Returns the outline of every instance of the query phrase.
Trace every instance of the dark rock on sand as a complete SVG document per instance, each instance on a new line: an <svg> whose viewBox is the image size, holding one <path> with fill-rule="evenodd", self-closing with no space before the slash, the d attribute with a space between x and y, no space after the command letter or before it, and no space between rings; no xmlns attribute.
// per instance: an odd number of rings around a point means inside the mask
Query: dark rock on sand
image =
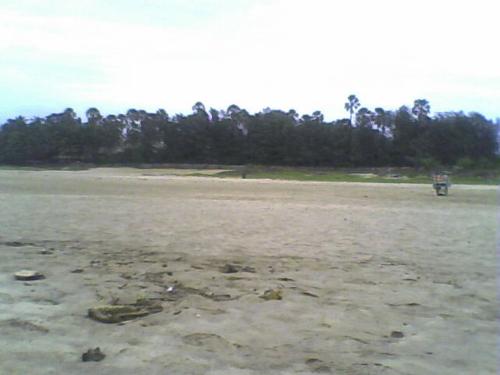
<svg viewBox="0 0 500 375"><path fill-rule="evenodd" d="M82 360L83 362L96 361L100 361L104 359L105 358L105 354L101 352L100 348L96 347L95 349L90 349L86 352L82 354Z"/></svg>
<svg viewBox="0 0 500 375"><path fill-rule="evenodd" d="M392 331L391 334L391 338L403 338L404 336L403 332L399 331Z"/></svg>
<svg viewBox="0 0 500 375"><path fill-rule="evenodd" d="M219 270L223 273L235 273L239 272L241 268L238 266L231 264L226 264Z"/></svg>

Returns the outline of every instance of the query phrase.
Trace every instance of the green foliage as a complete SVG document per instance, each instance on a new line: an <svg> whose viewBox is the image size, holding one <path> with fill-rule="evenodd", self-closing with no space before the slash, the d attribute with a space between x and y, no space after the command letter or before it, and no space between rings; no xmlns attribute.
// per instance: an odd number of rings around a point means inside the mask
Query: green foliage
<svg viewBox="0 0 500 375"><path fill-rule="evenodd" d="M155 163L248 164L329 167L368 166L417 166L430 170L441 165L451 166L456 164L461 168L493 168L496 159L497 141L495 126L480 114L444 113L429 117L430 105L424 98L416 100L412 109L404 106L395 111L361 108L356 96L351 94L344 106L351 118L328 123L320 111L300 116L294 109L286 111L266 109L253 115L233 104L225 110L210 109L208 113L202 102L196 102L190 115L177 114L171 118L163 109L151 114L143 110L131 109L125 114L103 116L97 108L90 108L86 113L87 122L82 122L70 108L43 118L28 120L20 117L7 121L0 129L0 163L21 164L66 162L105 163ZM354 127L351 119L354 115L356 120Z"/></svg>
<svg viewBox="0 0 500 375"><path fill-rule="evenodd" d="M439 162L435 159L431 157L425 157L427 158L422 158L418 159L418 166L422 167L424 170L429 171L433 171L441 168L441 166Z"/></svg>
<svg viewBox="0 0 500 375"><path fill-rule="evenodd" d="M430 171L425 171L407 168L347 168L337 169L325 168L291 167L247 166L245 179L266 179L285 180L308 181L335 182L355 182L398 183L431 184L432 180ZM453 175L453 184L482 184L497 185L500 181L500 170L495 173L487 176L481 175L463 175L458 173ZM210 176L215 176L223 178L241 178L241 170L232 170L218 173ZM194 174L192 175L207 176L202 174Z"/></svg>
<svg viewBox="0 0 500 375"><path fill-rule="evenodd" d="M475 162L469 157L463 157L459 159L456 164L456 167L461 170L466 170L471 169L475 166Z"/></svg>

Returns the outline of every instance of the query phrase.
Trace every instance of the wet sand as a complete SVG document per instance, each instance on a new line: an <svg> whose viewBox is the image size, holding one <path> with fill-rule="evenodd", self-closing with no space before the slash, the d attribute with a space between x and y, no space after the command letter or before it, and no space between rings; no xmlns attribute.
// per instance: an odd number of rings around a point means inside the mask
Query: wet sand
<svg viewBox="0 0 500 375"><path fill-rule="evenodd" d="M177 177L162 173L115 168L84 171L0 171L0 374L300 374L317 373L350 374L497 374L497 266L495 253L498 205L496 187L453 186L448 197L436 197L430 185L331 183ZM100 304L134 303L137 299L160 303L163 311L118 324L106 324L88 318L87 309ZM24 268L42 272L46 279L26 282L14 280L13 273ZM81 362L81 353L98 346L107 356L102 362ZM267 290L280 291L282 300L261 299ZM225 273L229 263L237 272Z"/></svg>

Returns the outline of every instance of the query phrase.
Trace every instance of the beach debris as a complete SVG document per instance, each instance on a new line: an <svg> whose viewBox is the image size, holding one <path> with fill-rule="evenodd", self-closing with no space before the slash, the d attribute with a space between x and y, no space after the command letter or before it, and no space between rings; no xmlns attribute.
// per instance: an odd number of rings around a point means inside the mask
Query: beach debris
<svg viewBox="0 0 500 375"><path fill-rule="evenodd" d="M268 289L270 290L266 290L262 296L259 297L266 300L282 300L282 291L277 289Z"/></svg>
<svg viewBox="0 0 500 375"><path fill-rule="evenodd" d="M204 289L198 289L185 286L180 283L176 283L175 285L169 286L165 289L166 293L162 294L161 299L165 301L177 301L182 299L190 295L198 295L205 298L210 299L217 302L233 300L240 298L237 296L233 297L228 294L217 294L208 290Z"/></svg>
<svg viewBox="0 0 500 375"><path fill-rule="evenodd" d="M276 280L282 281L289 282L295 281L294 279L286 277L281 277Z"/></svg>
<svg viewBox="0 0 500 375"><path fill-rule="evenodd" d="M83 362L96 361L100 361L104 359L105 358L105 354L101 351L99 347L94 348L96 349L88 349L88 351L82 354L82 360Z"/></svg>
<svg viewBox="0 0 500 375"><path fill-rule="evenodd" d="M20 247L30 245L32 244L26 243L25 243L17 241L8 241L3 243L4 245L12 247Z"/></svg>
<svg viewBox="0 0 500 375"><path fill-rule="evenodd" d="M392 337L390 338L403 338L404 336L403 332L399 331L392 331L390 336Z"/></svg>
<svg viewBox="0 0 500 375"><path fill-rule="evenodd" d="M241 270L241 272L254 273L256 273L256 271L254 267L248 266L244 266Z"/></svg>
<svg viewBox="0 0 500 375"><path fill-rule="evenodd" d="M256 271L254 267L248 266L241 266L227 263L219 269L221 273L235 273L239 272L256 273Z"/></svg>
<svg viewBox="0 0 500 375"><path fill-rule="evenodd" d="M231 264L225 264L222 268L221 266L220 272L225 273L236 273L240 271L241 269L241 267Z"/></svg>
<svg viewBox="0 0 500 375"><path fill-rule="evenodd" d="M84 271L84 269L78 268L73 270L69 271L72 273L83 273Z"/></svg>
<svg viewBox="0 0 500 375"><path fill-rule="evenodd" d="M15 273L14 276L16 280L25 281L30 281L44 279L45 277L44 275L37 271L31 270L20 270Z"/></svg>
<svg viewBox="0 0 500 375"><path fill-rule="evenodd" d="M217 302L226 301L232 300L233 298L228 294L218 294L209 293L205 294L202 294L202 296L210 299Z"/></svg>
<svg viewBox="0 0 500 375"><path fill-rule="evenodd" d="M44 255L49 255L53 254L53 251L45 249L44 249L40 251L39 254Z"/></svg>
<svg viewBox="0 0 500 375"><path fill-rule="evenodd" d="M317 298L319 297L319 296L310 292L304 291L302 291L302 294L306 296Z"/></svg>
<svg viewBox="0 0 500 375"><path fill-rule="evenodd" d="M182 299L190 295L199 295L204 296L205 292L199 289L184 286L180 283L176 283L175 285L168 286L165 290L165 294L162 295L162 299L166 301L177 301Z"/></svg>
<svg viewBox="0 0 500 375"><path fill-rule="evenodd" d="M245 280L245 277L232 276L228 276L227 275L226 280L231 281Z"/></svg>
<svg viewBox="0 0 500 375"><path fill-rule="evenodd" d="M93 307L88 310L88 316L92 319L104 323L117 323L142 317L155 313L161 312L163 309L159 303L144 299L142 299L133 304L121 305L102 305Z"/></svg>

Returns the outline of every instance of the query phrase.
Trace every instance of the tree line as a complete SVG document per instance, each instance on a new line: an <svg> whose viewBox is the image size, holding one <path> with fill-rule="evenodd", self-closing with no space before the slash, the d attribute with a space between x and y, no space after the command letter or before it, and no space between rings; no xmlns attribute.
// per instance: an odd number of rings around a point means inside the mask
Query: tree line
<svg viewBox="0 0 500 375"><path fill-rule="evenodd" d="M192 113L171 116L161 109L152 114L143 110L130 109L124 114L103 116L96 107L86 110L86 122L79 118L71 108L47 116L30 119L19 117L8 120L0 128L0 163L10 164L69 162L112 163L180 163L281 165L342 167L353 166L418 166L429 164L453 165L465 160L471 163L492 161L496 158L497 136L495 124L478 113L448 112L431 116L429 102L424 99L415 100L412 107L403 106L396 110L386 110L379 107L372 110L362 106L356 95L350 95L344 105L349 118L327 122L320 111L300 116L295 110L282 111L267 108L253 115L234 104L224 110L208 109L199 101L192 108Z"/></svg>

